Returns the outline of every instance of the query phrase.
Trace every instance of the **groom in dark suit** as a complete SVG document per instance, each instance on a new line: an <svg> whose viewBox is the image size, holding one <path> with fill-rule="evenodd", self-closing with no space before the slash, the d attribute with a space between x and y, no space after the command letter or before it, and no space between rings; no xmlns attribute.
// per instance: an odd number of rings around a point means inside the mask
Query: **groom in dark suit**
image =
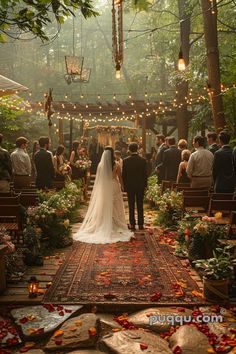
<svg viewBox="0 0 236 354"><path fill-rule="evenodd" d="M124 186L124 191L127 192L128 198L129 211L129 215L130 229L135 231L135 199L137 204L138 220L139 230L144 230L144 223L143 202L145 189L147 186L147 165L146 160L138 155L138 143L130 143L129 148L130 156L124 159L123 162L122 175Z"/></svg>
<svg viewBox="0 0 236 354"><path fill-rule="evenodd" d="M50 139L46 137L41 137L39 140L40 150L37 151L34 156L34 160L36 169L37 176L36 174L36 188L40 189L51 188L52 186L52 181L55 173L52 159L52 155L50 151L48 151L50 144Z"/></svg>

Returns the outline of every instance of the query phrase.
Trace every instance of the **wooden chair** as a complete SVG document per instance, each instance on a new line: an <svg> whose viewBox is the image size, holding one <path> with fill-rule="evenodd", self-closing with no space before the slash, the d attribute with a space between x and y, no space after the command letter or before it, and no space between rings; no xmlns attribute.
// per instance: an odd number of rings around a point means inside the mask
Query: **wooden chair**
<svg viewBox="0 0 236 354"><path fill-rule="evenodd" d="M236 200L219 200L211 199L210 201L208 213L210 216L217 212L222 212L222 214L227 215L228 215L232 212L236 211Z"/></svg>
<svg viewBox="0 0 236 354"><path fill-rule="evenodd" d="M184 198L186 196L194 197L195 196L209 196L209 191L207 190L183 190L183 194Z"/></svg>
<svg viewBox="0 0 236 354"><path fill-rule="evenodd" d="M183 202L184 208L187 211L191 211L196 210L200 212L207 212L209 206L210 198L209 196L184 196Z"/></svg>
<svg viewBox="0 0 236 354"><path fill-rule="evenodd" d="M22 210L20 205L0 205L0 228L3 228L7 230L11 236L12 236L16 239L16 243L20 243L20 237L22 234L23 227L22 220Z"/></svg>
<svg viewBox="0 0 236 354"><path fill-rule="evenodd" d="M233 200L234 198L234 194L232 193L212 193L211 195L211 199L218 200Z"/></svg>

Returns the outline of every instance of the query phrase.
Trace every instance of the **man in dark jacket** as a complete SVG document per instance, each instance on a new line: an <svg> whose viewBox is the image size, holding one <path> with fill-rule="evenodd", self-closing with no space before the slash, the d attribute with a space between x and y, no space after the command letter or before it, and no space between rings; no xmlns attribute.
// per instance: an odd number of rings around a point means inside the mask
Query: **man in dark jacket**
<svg viewBox="0 0 236 354"><path fill-rule="evenodd" d="M130 143L129 148L130 156L124 159L123 162L122 175L124 187L124 191L126 191L128 196L129 214L130 229L135 231L135 199L137 204L138 221L139 229L142 230L144 229L144 223L143 202L145 189L147 186L147 164L145 159L138 155L138 143Z"/></svg>
<svg viewBox="0 0 236 354"><path fill-rule="evenodd" d="M3 149L1 146L3 138L3 136L4 135L0 134L0 191L7 192L10 190L10 182L12 175L12 167L11 163L10 156L7 150Z"/></svg>
<svg viewBox="0 0 236 354"><path fill-rule="evenodd" d="M227 131L222 131L219 135L219 140L221 148L215 152L214 156L213 167L214 191L217 193L233 193L236 185L236 176L233 164L233 154L232 149L229 144L230 140L230 135Z"/></svg>
<svg viewBox="0 0 236 354"><path fill-rule="evenodd" d="M215 132L211 132L207 134L207 140L208 146L208 150L212 152L213 154L214 155L216 151L220 149L220 147L217 143L217 134Z"/></svg>
<svg viewBox="0 0 236 354"><path fill-rule="evenodd" d="M164 174L165 180L170 181L176 181L180 162L181 162L181 150L177 148L175 138L173 137L168 137L167 139L166 137L168 147L170 147L168 149L164 151L163 156L163 162Z"/></svg>
<svg viewBox="0 0 236 354"><path fill-rule="evenodd" d="M46 137L41 137L39 140L40 150L39 150L35 153L34 158L37 176L36 174L36 187L39 189L51 188L52 186L52 181L55 173L52 158L52 154L48 151L50 144L50 139Z"/></svg>
<svg viewBox="0 0 236 354"><path fill-rule="evenodd" d="M161 183L165 178L165 170L163 166L163 159L164 151L168 149L167 145L165 143L165 136L161 134L157 134L156 137L158 148L156 158L156 165L155 170L157 174L158 178L158 183Z"/></svg>

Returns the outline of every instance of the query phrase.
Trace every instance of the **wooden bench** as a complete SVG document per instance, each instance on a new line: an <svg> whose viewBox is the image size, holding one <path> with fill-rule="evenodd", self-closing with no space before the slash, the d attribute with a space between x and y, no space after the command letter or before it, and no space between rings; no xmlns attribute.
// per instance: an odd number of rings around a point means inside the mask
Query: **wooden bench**
<svg viewBox="0 0 236 354"><path fill-rule="evenodd" d="M212 193L211 195L211 199L218 200L233 200L234 198L234 194L232 193Z"/></svg>
<svg viewBox="0 0 236 354"><path fill-rule="evenodd" d="M184 198L186 196L192 197L197 196L209 196L209 191L207 190L183 190L183 194Z"/></svg>
<svg viewBox="0 0 236 354"><path fill-rule="evenodd" d="M29 186L30 186L33 181L31 176L19 176L17 175L13 177L13 182L14 188L20 189L21 188L25 188Z"/></svg>
<svg viewBox="0 0 236 354"><path fill-rule="evenodd" d="M20 195L15 195L17 196L0 197L0 205L18 205L20 202Z"/></svg>
<svg viewBox="0 0 236 354"><path fill-rule="evenodd" d="M167 189L171 189L174 182L172 181L162 180L161 189L162 193Z"/></svg>
<svg viewBox="0 0 236 354"><path fill-rule="evenodd" d="M217 212L222 212L222 214L227 214L228 216L232 212L236 211L236 200L219 200L211 199L210 201L208 213L210 216Z"/></svg>
<svg viewBox="0 0 236 354"><path fill-rule="evenodd" d="M26 193L24 193L20 195L20 204L24 206L26 208L28 208L30 206L35 206L37 205L39 201L38 196L36 193L32 194Z"/></svg>
<svg viewBox="0 0 236 354"><path fill-rule="evenodd" d="M185 210L188 211L196 211L194 210L201 212L207 212L209 206L210 198L209 196L184 196L183 201L183 205Z"/></svg>
<svg viewBox="0 0 236 354"><path fill-rule="evenodd" d="M23 228L22 221L22 209L21 205L0 205L0 228L3 228L7 230L11 236L15 238L17 243L20 243L20 237L22 233Z"/></svg>
<svg viewBox="0 0 236 354"><path fill-rule="evenodd" d="M53 181L52 185L52 189L60 190L64 188L65 188L65 181Z"/></svg>
<svg viewBox="0 0 236 354"><path fill-rule="evenodd" d="M172 189L178 189L180 191L187 187L187 188L190 187L190 183L173 183L172 185Z"/></svg>

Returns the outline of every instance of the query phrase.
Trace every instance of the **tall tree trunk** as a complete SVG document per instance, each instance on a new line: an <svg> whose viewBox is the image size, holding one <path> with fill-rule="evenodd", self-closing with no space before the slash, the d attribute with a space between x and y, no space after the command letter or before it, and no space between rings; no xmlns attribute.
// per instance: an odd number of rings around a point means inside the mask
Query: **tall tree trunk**
<svg viewBox="0 0 236 354"><path fill-rule="evenodd" d="M207 55L208 77L208 83L209 91L211 98L213 117L215 129L218 132L225 127L226 123L225 121L224 112L223 101L221 93L220 68L219 59L218 39L217 28L217 5L216 0L212 0L210 3L208 0L201 0L203 16L204 24L204 32Z"/></svg>
<svg viewBox="0 0 236 354"><path fill-rule="evenodd" d="M177 108L176 112L176 116L178 132L178 139L188 139L188 126L189 114L187 106L186 97L188 97L188 81L182 81L177 84L177 91L178 91L176 99ZM190 15L190 11L188 3L186 0L178 0L179 15L180 21L180 31L181 45L183 56L186 66L189 64L190 40L190 32L191 26Z"/></svg>

